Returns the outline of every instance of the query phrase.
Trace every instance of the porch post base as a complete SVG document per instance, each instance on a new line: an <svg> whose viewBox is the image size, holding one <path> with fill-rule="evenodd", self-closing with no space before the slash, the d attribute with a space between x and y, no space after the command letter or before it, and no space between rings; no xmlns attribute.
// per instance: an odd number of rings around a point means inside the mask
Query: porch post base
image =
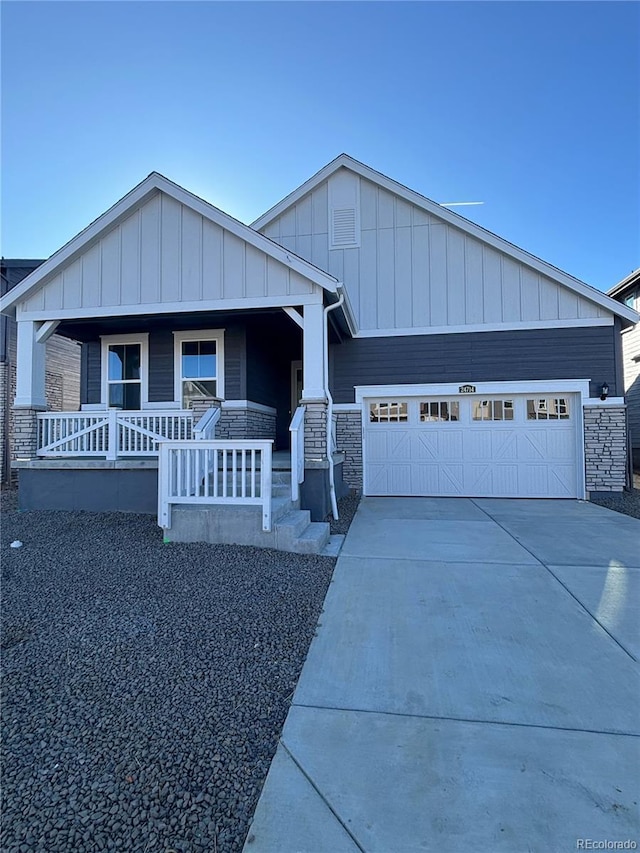
<svg viewBox="0 0 640 853"><path fill-rule="evenodd" d="M14 432L13 436L12 459L37 459L38 439L38 423L37 418L38 412L46 410L46 405L42 407L30 407L14 406L13 413Z"/></svg>

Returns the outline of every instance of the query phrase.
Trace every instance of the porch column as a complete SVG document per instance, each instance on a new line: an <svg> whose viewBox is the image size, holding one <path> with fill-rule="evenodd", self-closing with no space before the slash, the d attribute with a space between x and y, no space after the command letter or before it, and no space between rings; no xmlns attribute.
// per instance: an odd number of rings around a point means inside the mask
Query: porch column
<svg viewBox="0 0 640 853"><path fill-rule="evenodd" d="M325 463L328 457L327 450L326 420L327 414L327 401L324 385L324 354L325 350L323 304L319 303L304 306L303 355L303 379L302 402L306 408L304 432L305 436L305 463Z"/></svg>
<svg viewBox="0 0 640 853"><path fill-rule="evenodd" d="M304 306L303 355L303 385L302 396L303 402L309 400L327 402L324 387L324 328L323 305L319 303Z"/></svg>
<svg viewBox="0 0 640 853"><path fill-rule="evenodd" d="M45 343L37 343L36 334L41 324L33 321L18 320L17 325L16 384L16 396L14 402L14 408L27 408L35 410L46 410L47 406L45 387L45 356L46 352Z"/></svg>
<svg viewBox="0 0 640 853"><path fill-rule="evenodd" d="M31 459L37 456L37 411L45 411L47 407L45 387L45 344L37 341L36 334L41 324L33 321L18 320L17 326L16 383L16 395L14 401L14 430L12 455L14 459Z"/></svg>

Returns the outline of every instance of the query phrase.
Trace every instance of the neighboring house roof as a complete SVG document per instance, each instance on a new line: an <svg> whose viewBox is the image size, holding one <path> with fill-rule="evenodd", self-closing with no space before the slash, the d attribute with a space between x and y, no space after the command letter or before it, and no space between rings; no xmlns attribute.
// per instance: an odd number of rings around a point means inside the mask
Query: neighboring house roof
<svg viewBox="0 0 640 853"><path fill-rule="evenodd" d="M42 260L26 259L10 259L0 258L0 297L12 289L29 274L44 262ZM7 359L8 355L8 336L7 317L2 315L0 326L0 363L4 363Z"/></svg>
<svg viewBox="0 0 640 853"><path fill-rule="evenodd" d="M630 308L617 302L602 292L564 272L476 224L343 153L331 162L251 224L252 228L260 231L302 198L340 169L345 168L355 173L451 225L526 265L614 314L634 323L638 321L638 315Z"/></svg>
<svg viewBox="0 0 640 853"><path fill-rule="evenodd" d="M0 311L6 312L31 294L53 276L57 271L126 217L128 213L157 191L162 192L245 241L280 263L331 293L336 293L340 284L336 278L272 240L232 217L156 172L152 173L108 210L42 264L0 300Z"/></svg>
<svg viewBox="0 0 640 853"><path fill-rule="evenodd" d="M607 292L609 296L615 299L620 300L624 299L627 294L633 289L640 284L640 267L631 273Z"/></svg>
<svg viewBox="0 0 640 853"><path fill-rule="evenodd" d="M42 259L10 259L0 258L0 296L2 296L17 285L29 274L44 262Z"/></svg>

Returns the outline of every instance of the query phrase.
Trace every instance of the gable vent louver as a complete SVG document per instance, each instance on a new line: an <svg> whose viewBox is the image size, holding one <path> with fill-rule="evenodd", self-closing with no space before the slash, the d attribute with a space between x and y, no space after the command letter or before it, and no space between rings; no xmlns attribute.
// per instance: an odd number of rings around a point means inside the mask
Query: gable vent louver
<svg viewBox="0 0 640 853"><path fill-rule="evenodd" d="M332 247L337 248L359 245L357 229L357 216L355 207L332 208L331 224L332 228L331 243Z"/></svg>

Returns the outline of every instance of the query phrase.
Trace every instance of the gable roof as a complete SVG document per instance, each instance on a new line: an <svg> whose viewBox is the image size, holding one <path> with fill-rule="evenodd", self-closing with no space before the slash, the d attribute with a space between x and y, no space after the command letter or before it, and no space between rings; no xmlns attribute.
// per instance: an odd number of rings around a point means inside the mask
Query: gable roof
<svg viewBox="0 0 640 853"><path fill-rule="evenodd" d="M627 292L640 283L640 267L632 272L621 281L615 285L607 292L610 297L618 299L623 299Z"/></svg>
<svg viewBox="0 0 640 853"><path fill-rule="evenodd" d="M151 174L20 282L0 299L0 310L4 313L29 296L54 275L58 270L120 222L134 209L158 191L162 192L223 228L322 288L332 293L337 293L339 283L336 278L272 240L176 184L157 172Z"/></svg>
<svg viewBox="0 0 640 853"><path fill-rule="evenodd" d="M638 322L638 316L636 312L593 287L579 280L531 254L432 200L410 189L344 153L332 161L252 223L251 227L257 230L263 229L290 207L340 169L345 168L457 228L544 275L614 314L634 323Z"/></svg>

